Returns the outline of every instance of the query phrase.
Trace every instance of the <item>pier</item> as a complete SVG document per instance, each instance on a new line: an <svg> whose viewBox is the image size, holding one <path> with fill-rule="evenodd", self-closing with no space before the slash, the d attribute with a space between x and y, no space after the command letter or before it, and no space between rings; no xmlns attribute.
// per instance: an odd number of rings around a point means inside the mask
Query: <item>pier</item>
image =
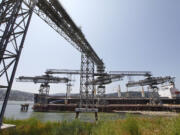
<svg viewBox="0 0 180 135"><path fill-rule="evenodd" d="M23 112L27 112L29 107L29 104L21 104L21 111Z"/></svg>

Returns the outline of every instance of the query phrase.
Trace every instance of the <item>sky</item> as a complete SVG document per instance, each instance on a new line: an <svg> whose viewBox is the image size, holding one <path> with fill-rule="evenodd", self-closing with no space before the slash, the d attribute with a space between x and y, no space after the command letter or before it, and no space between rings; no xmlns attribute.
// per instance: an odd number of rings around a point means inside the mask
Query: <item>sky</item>
<svg viewBox="0 0 180 135"><path fill-rule="evenodd" d="M100 58L102 58L108 71L112 70L127 71L152 71L154 76L171 76L176 77L176 87L180 89L180 64L179 60L180 56L180 0L59 0L74 21L81 29L85 36ZM25 43L16 75L16 77L21 76L34 76L41 75L48 69L80 69L80 52L78 51L58 34L38 17L34 14L31 22ZM14 81L13 89L18 89L23 91L37 93L38 91L39 85L31 83L20 83ZM63 93L66 89L65 84L59 84L57 85L52 85L51 89L51 93ZM107 87L107 92L113 92L115 87L122 82L118 82ZM76 77L76 82L72 92L79 92L79 81Z"/></svg>

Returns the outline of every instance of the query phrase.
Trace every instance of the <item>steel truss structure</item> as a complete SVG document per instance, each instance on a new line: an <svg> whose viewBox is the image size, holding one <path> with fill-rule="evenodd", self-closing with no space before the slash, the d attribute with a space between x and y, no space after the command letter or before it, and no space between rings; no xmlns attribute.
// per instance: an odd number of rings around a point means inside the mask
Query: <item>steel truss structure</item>
<svg viewBox="0 0 180 135"><path fill-rule="evenodd" d="M89 43L86 39L80 28L77 26L76 25L67 13L58 0L39 0L36 7L35 6L34 13L36 14L43 20L59 34L71 44L78 50L83 53L97 65L104 65L103 61L100 59Z"/></svg>
<svg viewBox="0 0 180 135"><path fill-rule="evenodd" d="M81 72L86 72L86 73L93 71L94 69L94 62L97 66L102 67L103 67L104 63L103 62L98 56L90 45L81 31L76 25L66 12L65 10L59 2L58 0L42 0L38 2L37 6L34 10L35 13L51 27L78 50L82 53L81 64ZM92 99L92 95L90 96L90 94L92 90L92 86L85 86L84 82L86 81L84 80L92 80L94 76L90 76L87 73L86 78L84 75L81 75L80 83L81 82L80 88L81 98L82 96L81 104L87 103L86 104L86 109L89 103L90 105L89 98L91 97ZM84 94L85 90L88 94ZM85 103L84 100L87 99ZM93 64L89 64L92 63L93 63ZM89 66L92 65L93 65L93 66Z"/></svg>
<svg viewBox="0 0 180 135"><path fill-rule="evenodd" d="M122 79L127 76L139 76L148 77L152 76L152 73L149 71L113 71L105 72L104 70L102 71L97 71L93 73L91 72L83 72L80 70L61 69L49 69L44 73L49 74L61 74L74 75L89 76L93 76L93 79L89 80L89 79L84 80L84 86L90 86L92 85L94 87L98 86L98 87L93 89L96 91L92 91L96 94L96 97L94 98L98 98L98 103L96 104L104 104L102 100L100 99L103 99L105 94L105 85L109 84L116 81L120 81ZM84 61L83 64L85 63Z"/></svg>
<svg viewBox="0 0 180 135"><path fill-rule="evenodd" d="M7 89L6 94L1 112L0 117L0 126L2 125L2 121L6 107L8 99L16 71L21 53L24 43L33 12L35 13L50 26L58 33L63 37L82 53L85 54L86 59L89 59L94 62L95 65L99 67L103 67L104 63L98 56L88 42L80 29L76 25L59 2L58 0L2 0L0 3L0 69L0 87ZM81 68L84 69L86 68Z"/></svg>
<svg viewBox="0 0 180 135"><path fill-rule="evenodd" d="M153 87L154 86L168 82L174 82L174 79L176 78L169 76L165 76L167 77L149 77L143 80L142 80L135 82L129 82L125 85L128 87L143 86L149 85L149 86Z"/></svg>
<svg viewBox="0 0 180 135"><path fill-rule="evenodd" d="M29 77L21 76L15 80L18 82L32 82L36 84L36 83L40 83L41 84L39 90L39 96L40 98L38 103L43 104L47 104L47 98L49 95L50 85L48 84L52 83L50 84L54 83L55 84L60 83L64 83L69 84L67 83L71 81L67 78L63 77L64 78L58 77L56 77L48 75L43 75L41 76Z"/></svg>
<svg viewBox="0 0 180 135"><path fill-rule="evenodd" d="M94 62L88 58L85 54L82 53L81 58L81 71L82 73L80 73L80 100L81 98L80 104L80 108L83 108L83 106L86 108L94 108L94 93L93 95L95 88L95 86L91 84L90 85L86 84L86 82L91 81L95 80L94 79ZM84 75L83 71L84 72L86 73Z"/></svg>
<svg viewBox="0 0 180 135"><path fill-rule="evenodd" d="M157 86L161 84L168 83L170 83L174 85L174 79L176 78L169 76L165 76L167 77L149 77L143 80L141 80L133 82L129 82L126 84L127 88L130 87L143 86L141 87L146 86L150 86L148 87L148 91L151 90L152 90L152 92L150 96L151 100L150 99L150 103L154 104L161 103L161 101L159 97L156 93L157 93L159 88Z"/></svg>
<svg viewBox="0 0 180 135"><path fill-rule="evenodd" d="M33 1L27 1L28 5L29 3L29 8L28 8L23 4L23 0L3 0L0 4L0 74L1 88L3 88L7 89L0 115L0 127L2 124L2 122L6 107L8 99L11 89L15 74L19 60L24 43L28 29L30 22L33 10L36 3Z"/></svg>

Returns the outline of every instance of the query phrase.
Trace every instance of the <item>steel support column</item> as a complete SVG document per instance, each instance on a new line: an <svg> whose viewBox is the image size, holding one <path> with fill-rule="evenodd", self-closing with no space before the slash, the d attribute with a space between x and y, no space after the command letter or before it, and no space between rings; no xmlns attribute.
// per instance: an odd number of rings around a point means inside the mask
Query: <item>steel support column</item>
<svg viewBox="0 0 180 135"><path fill-rule="evenodd" d="M97 87L97 100L98 98L97 104L100 105L105 105L105 99L104 101L105 95L105 85L101 84ZM107 76L103 73L105 72L105 68L103 64L103 66L101 65L99 66L97 66L97 71L100 75L98 77L99 80L105 80L103 79Z"/></svg>
<svg viewBox="0 0 180 135"><path fill-rule="evenodd" d="M0 118L0 125L1 127L5 111L10 93L14 78L18 64L21 53L30 22L32 16L32 12L34 7L36 3L33 1L27 0L27 4L28 3L30 8L25 8L27 7L23 4L23 0L3 0L0 4L0 88L4 88L6 89L6 93L4 99L3 105L1 109Z"/></svg>
<svg viewBox="0 0 180 135"><path fill-rule="evenodd" d="M43 83L40 85L39 94L40 99L39 103L42 104L47 104L47 98L49 95L50 85L46 82L47 83Z"/></svg>
<svg viewBox="0 0 180 135"><path fill-rule="evenodd" d="M86 83L94 80L94 63L83 53L82 52L81 59L81 66L80 83L80 99L81 99L80 103L80 107L90 108L94 108L94 85L90 85Z"/></svg>
<svg viewBox="0 0 180 135"><path fill-rule="evenodd" d="M81 66L80 83L80 103L79 108L77 108L75 109L76 113L76 118L78 118L80 112L94 112L95 114L95 119L98 120L98 116L97 114L98 110L99 109L95 108L94 99L94 92L95 88L93 84L88 84L88 82L90 82L94 80L94 63L86 54L82 53L81 58Z"/></svg>

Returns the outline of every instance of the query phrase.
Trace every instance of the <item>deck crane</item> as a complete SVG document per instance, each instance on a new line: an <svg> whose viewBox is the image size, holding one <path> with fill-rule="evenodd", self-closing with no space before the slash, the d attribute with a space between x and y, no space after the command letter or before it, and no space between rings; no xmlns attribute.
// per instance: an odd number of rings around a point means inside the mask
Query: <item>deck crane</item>
<svg viewBox="0 0 180 135"><path fill-rule="evenodd" d="M136 82L132 81L134 82L128 82L126 85L128 89L128 87L143 86L141 87L146 86L150 86L148 87L152 90L151 101L149 102L154 103L160 103L160 99L158 95L157 97L155 93L158 92L158 87L156 86L161 84L168 83L174 84L174 79L176 78L168 76L167 76L165 77L147 77L146 79L137 81Z"/></svg>
<svg viewBox="0 0 180 135"><path fill-rule="evenodd" d="M21 76L15 80L18 82L32 82L36 84L36 83L40 83L41 84L39 89L39 93L40 99L39 103L44 104L48 103L45 101L47 101L46 99L49 94L50 86L49 84L52 83L50 84L64 83L68 84L69 80L70 81L68 78L62 77L64 78L60 77L55 77L51 75L44 75L40 76L30 77Z"/></svg>

